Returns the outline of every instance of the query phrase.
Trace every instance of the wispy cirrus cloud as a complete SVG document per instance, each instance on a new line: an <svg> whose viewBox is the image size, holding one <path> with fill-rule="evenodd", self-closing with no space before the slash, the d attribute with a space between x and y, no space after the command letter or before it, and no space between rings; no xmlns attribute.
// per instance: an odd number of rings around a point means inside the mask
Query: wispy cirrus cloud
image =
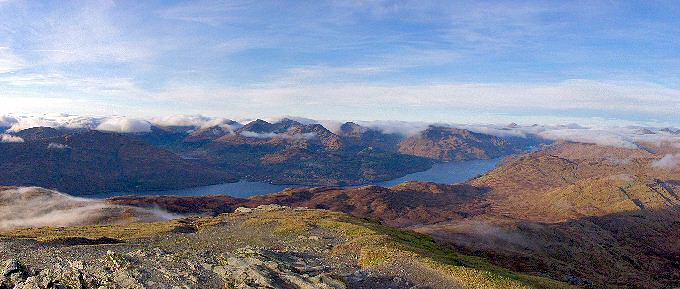
<svg viewBox="0 0 680 289"><path fill-rule="evenodd" d="M15 74L4 76L0 76L0 84L16 87L49 87L68 88L75 89L80 91L89 92L121 91L127 93L135 92L136 89L139 95L139 89L136 84L131 78L117 77L87 77L69 76L58 73L25 73L23 74Z"/></svg>
<svg viewBox="0 0 680 289"><path fill-rule="evenodd" d="M25 63L20 57L13 53L12 49L8 47L4 47L0 46L0 74L19 70L25 67Z"/></svg>
<svg viewBox="0 0 680 289"><path fill-rule="evenodd" d="M146 41L129 37L130 31L124 30L113 16L117 4L113 1L90 1L79 4L65 5L41 19L29 21L33 34L27 39L32 46L33 51L38 54L42 62L50 63L115 62L127 62L138 61L151 56L153 50Z"/></svg>
<svg viewBox="0 0 680 289"><path fill-rule="evenodd" d="M48 3L9 1L0 6L0 40L0 87L4 104L0 111L67 111L75 113L146 115L172 112L213 114L226 116L295 114L313 117L337 114L336 118L371 119L402 118L426 121L453 120L464 113L479 118L488 116L525 117L540 114L562 117L606 118L680 123L677 116L679 73L675 49L680 43L677 5L660 2L649 3L643 14L630 2L590 1L586 2L502 1L317 1L311 4L293 1L217 1L204 0L172 3L97 1Z"/></svg>
<svg viewBox="0 0 680 289"><path fill-rule="evenodd" d="M193 22L213 26L217 26L229 22L239 22L244 19L243 14L248 11L248 8L254 6L259 1L220 1L205 0L182 3L155 11L156 14L164 18L182 21Z"/></svg>
<svg viewBox="0 0 680 289"><path fill-rule="evenodd" d="M175 88L152 95L158 99L163 99L194 102L218 102L228 100L234 102L251 100L257 103L270 102L275 103L299 100L302 105L306 100L320 102L331 106L335 105L350 106L380 105L419 106L434 106L463 109L468 108L474 109L493 108L501 110L508 108L517 109L522 108L545 109L560 111L575 109L606 111L615 111L672 113L680 109L680 90L665 87L648 83L627 84L582 80L568 80L562 82L534 85L491 83L439 83L416 85L401 85L357 82L349 83L329 83L298 85L298 82L275 82L270 85L247 87L226 87L211 89L189 89ZM302 71L308 77L314 73Z"/></svg>

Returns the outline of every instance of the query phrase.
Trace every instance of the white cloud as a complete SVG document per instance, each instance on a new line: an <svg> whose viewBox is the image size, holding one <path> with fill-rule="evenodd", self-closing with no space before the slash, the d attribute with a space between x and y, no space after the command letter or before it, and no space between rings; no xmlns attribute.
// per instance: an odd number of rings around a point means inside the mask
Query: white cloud
<svg viewBox="0 0 680 289"><path fill-rule="evenodd" d="M18 117L16 122L12 124L8 131L15 132L30 128L39 127L61 128L74 129L86 128L91 129L96 127L100 123L102 119L97 117L86 117L63 114L43 114L45 115L33 116L24 116Z"/></svg>
<svg viewBox="0 0 680 289"><path fill-rule="evenodd" d="M49 143L47 147L49 149L61 150L71 148L67 145L56 143Z"/></svg>
<svg viewBox="0 0 680 289"><path fill-rule="evenodd" d="M226 118L214 118L202 124L199 128L204 129L214 127L219 127L223 129L226 129L230 131L234 131L239 128L243 127L243 125L242 124Z"/></svg>
<svg viewBox="0 0 680 289"><path fill-rule="evenodd" d="M496 136L501 137L525 137L530 133L536 134L537 132L531 128L521 127L517 127L511 128L507 126L499 125L484 125L480 124L476 125L472 124L455 124L451 126L458 128L469 130L474 132Z"/></svg>
<svg viewBox="0 0 680 289"><path fill-rule="evenodd" d="M364 78L369 76L402 71L417 67L436 66L440 66L452 63L461 57L459 53L452 51L441 49L410 49L396 53L372 57L370 61L364 61L356 64L343 66L317 65L310 65L294 67L286 70L279 76L276 81L281 84L292 84L299 85L302 83L315 84L321 82L332 82L341 79L345 82Z"/></svg>
<svg viewBox="0 0 680 289"><path fill-rule="evenodd" d="M151 123L145 120L128 118L120 117L116 117L112 118L109 118L105 120L100 124L96 127L96 130L112 132L127 133L142 133L151 131Z"/></svg>
<svg viewBox="0 0 680 289"><path fill-rule="evenodd" d="M63 124L56 121L40 118L22 118L17 122L10 127L9 131L13 132L17 132L26 129L37 127L59 127Z"/></svg>
<svg viewBox="0 0 680 289"><path fill-rule="evenodd" d="M5 124L10 127L7 131L15 132L34 127L44 127L74 129L94 129L102 131L107 131L127 133L136 133L149 132L152 124L162 126L185 126L197 128L206 128L217 126L232 131L242 127L242 124L230 120L225 118L214 118L197 115L176 115L165 117L157 117L147 120L135 118L130 118L118 116L102 117L81 116L65 114L44 114L40 115L33 115L14 117L4 117L0 116L0 128Z"/></svg>
<svg viewBox="0 0 680 289"><path fill-rule="evenodd" d="M199 115L171 115L173 116L151 118L149 121L154 124L160 126L179 126L192 127L202 129L210 128L215 126L232 131L242 127L242 124L238 123L226 118L216 118Z"/></svg>
<svg viewBox="0 0 680 289"><path fill-rule="evenodd" d="M0 190L0 230L27 227L52 226L73 226L92 225L141 221L160 221L179 217L160 210L150 210L126 206L110 205L103 201L73 197L59 192L32 187Z"/></svg>
<svg viewBox="0 0 680 289"><path fill-rule="evenodd" d="M118 25L118 20L112 18L112 11L117 7L114 1L88 1L76 7L79 9L68 10L68 14L57 12L44 19L37 19L32 23L37 33L33 39L36 45L41 48L36 49L48 63L72 63L77 62L81 63L94 62L128 62L145 59L151 55L151 51L144 42L132 40Z"/></svg>
<svg viewBox="0 0 680 289"><path fill-rule="evenodd" d="M636 148L640 145L656 145L676 147L680 147L680 134L675 134L670 131L661 130L666 126L657 127L651 126L597 126L594 122L585 126L574 123L569 123L562 125L537 125L479 124L466 124L447 122L371 121L351 120L360 125L387 133L397 133L408 137L416 134L426 129L431 125L437 125L465 129L475 132L503 137L524 137L532 135L551 140L560 141L569 141L627 148ZM29 116L15 115L11 117L5 117L5 123L12 124L8 132L15 132L28 128L42 126L47 127L77 129L83 128L126 133L141 133L150 131L151 125L168 126L185 126L194 129L205 129L213 127L218 127L232 133L244 125L225 118L209 117L198 115L174 115L166 117L156 117L148 120L118 116L104 117L93 117L62 114L45 114L47 115ZM306 124L315 124L320 123L333 132L338 132L340 125L345 121L327 120L318 120L301 117L284 116L286 117L262 117L271 122L277 122L285 118L291 119ZM241 134L246 137L259 138L273 138L306 139L316 137L313 133L307 134L294 134L258 133L247 131ZM627 124L629 123L611 120L609 124Z"/></svg>
<svg viewBox="0 0 680 289"><path fill-rule="evenodd" d="M14 136L7 134L0 134L0 143L23 143L24 141L24 139L20 137Z"/></svg>
<svg viewBox="0 0 680 289"><path fill-rule="evenodd" d="M680 110L680 90L647 83L632 83L628 84L585 80L570 80L554 83L542 84L446 83L437 83L413 85L388 84L357 82L337 82L319 83L312 81L302 83L292 82L273 82L269 84L250 87L224 87L215 89L192 87L178 87L151 94L153 99L160 101L172 100L182 102L190 102L194 105L213 106L227 101L231 104L236 103L254 109L262 105L277 106L296 106L301 107L316 105L329 112L338 106L347 109L359 109L367 107L386 107L404 110L410 107L425 109L449 109L495 111L518 110L541 110L562 111L577 110L644 113L660 113L671 114Z"/></svg>
<svg viewBox="0 0 680 289"><path fill-rule="evenodd" d="M319 120L318 123L320 124L330 131L337 134L340 130L342 125L344 124L344 122L336 120Z"/></svg>
<svg viewBox="0 0 680 289"><path fill-rule="evenodd" d="M0 115L0 127L10 127L19 120L11 116L4 115Z"/></svg>
<svg viewBox="0 0 680 289"><path fill-rule="evenodd" d="M211 118L200 115L171 115L171 116L152 118L150 121L154 124L161 126L178 126L197 127L201 127L206 123L212 120Z"/></svg>
<svg viewBox="0 0 680 289"><path fill-rule="evenodd" d="M206 0L202 1L189 2L185 4L176 5L160 10L155 13L164 18L174 20L199 23L212 26L216 26L228 21L236 21L241 20L245 10L251 4L247 1L215 1Z"/></svg>
<svg viewBox="0 0 680 289"><path fill-rule="evenodd" d="M606 130L590 129L586 130L582 129L555 129L542 132L538 134L546 139L596 144L598 145L619 147L626 148L638 148L635 142L628 136L617 133L611 130Z"/></svg>
<svg viewBox="0 0 680 289"><path fill-rule="evenodd" d="M356 121L354 122L362 126L381 131L388 134L394 134L392 133L400 134L404 136L410 136L415 135L424 130L428 128L431 123L423 122L416 122L398 121Z"/></svg>
<svg viewBox="0 0 680 289"><path fill-rule="evenodd" d="M664 145L669 144L676 147L680 144L680 135L664 132L659 128L651 127L643 128L634 126L626 127L587 127L573 123L562 125L518 125L514 126L493 124L469 124L414 122L394 121L353 121L356 123L369 128L379 130L385 133L397 133L407 136L415 135L426 129L431 125L460 128L480 133L503 137L526 137L531 135L554 141L568 141L626 148L638 148L640 144ZM642 134L640 130L649 130L649 134Z"/></svg>
<svg viewBox="0 0 680 289"><path fill-rule="evenodd" d="M25 67L25 62L19 57L13 53L9 47L0 47L0 74L3 73L11 72L19 70Z"/></svg>
<svg viewBox="0 0 680 289"><path fill-rule="evenodd" d="M296 116L282 115L284 116L266 117L262 117L261 119L271 123L277 123L287 119L295 121L305 125L316 124L320 123L319 122L319 121L313 119L302 117Z"/></svg>
<svg viewBox="0 0 680 289"><path fill-rule="evenodd" d="M680 164L680 154L668 154L658 160L653 163L652 162L652 167L662 169L667 169L669 170L677 168Z"/></svg>
<svg viewBox="0 0 680 289"><path fill-rule="evenodd" d="M249 131L243 131L239 134L245 137L265 139L274 138L279 138L296 140L309 139L315 138L317 136L314 132L308 133L298 133L294 134L278 133L268 132L270 133L260 133Z"/></svg>
<svg viewBox="0 0 680 289"><path fill-rule="evenodd" d="M279 106L298 107L297 111L285 112L323 117L339 110L363 119L386 118L367 107L408 113L411 120L438 121L442 118L427 119L426 113L410 113L417 108L421 111L452 109L500 112L514 110L558 111L591 110L613 112L638 112L671 114L679 109L678 90L647 83L620 83L605 81L573 80L543 84L545 79L561 79L590 73L540 76L535 69L512 66L506 62L521 63L527 59L511 59L518 51L509 51L508 55L488 53L504 72L499 78L504 79L514 73L534 73L526 81L540 84L484 83L484 79L499 79L498 74L483 76L490 59L477 59L470 56L516 45L529 57L532 51L522 50L526 44L550 42L543 38L526 41L537 35L563 35L549 32L571 32L572 22L561 20L601 13L609 9L582 9L579 4L501 3L414 1L335 1L289 7L296 17L281 17L276 5L255 1L205 1L161 5L146 4L147 11L136 5L112 1L89 1L72 5L26 5L25 17L36 15L35 19L20 18L6 21L0 36L10 38L7 44L22 43L21 51L3 48L1 54L12 54L11 67L17 67L16 52L30 61L31 72L1 76L0 82L12 88L52 96L59 94L79 103L79 112L90 110L106 111L103 105L115 103L121 110L107 110L123 113L186 109L183 113L256 112L272 115ZM241 60L256 61L259 53L228 61L223 57L203 57L216 49L229 53L255 47L267 38L276 38L267 42L277 55L318 52L318 60L292 67L279 61L255 65L253 69L237 65ZM355 26L370 21L386 21L423 24L428 34L399 28L376 31ZM206 73L184 82L175 80L177 70L201 70ZM441 79L482 79L481 82L455 83ZM216 83L251 83L251 85L215 87ZM247 34L255 26L267 27L255 33ZM221 27L201 27L192 23L201 23ZM180 83L175 87L163 87L165 83ZM456 77L470 69L471 76ZM49 99L49 106L56 107L57 100ZM405 70L426 66L426 71ZM72 94L61 89L76 90L82 94ZM537 58L555 59L540 53ZM345 47L374 48L349 50ZM11 96L13 100L22 98L17 94ZM657 35L669 34L668 28ZM99 62L117 62L110 66ZM472 66L478 63L484 65L478 69ZM660 79L631 76L636 79ZM450 65L462 59L461 65ZM422 79L434 80L426 83Z"/></svg>
<svg viewBox="0 0 680 289"><path fill-rule="evenodd" d="M68 89L91 94L102 95L110 95L131 94L139 96L145 94L132 79L121 77L116 78L104 77L100 78L86 77L78 77L55 73L24 73L22 74L15 74L4 76L0 76L0 85L3 84L16 88L34 88L38 87L49 88Z"/></svg>

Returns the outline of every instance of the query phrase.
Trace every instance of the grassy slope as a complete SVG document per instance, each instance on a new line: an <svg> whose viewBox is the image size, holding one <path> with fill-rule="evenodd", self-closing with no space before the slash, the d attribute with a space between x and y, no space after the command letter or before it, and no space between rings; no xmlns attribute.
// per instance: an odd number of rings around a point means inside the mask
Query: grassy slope
<svg viewBox="0 0 680 289"><path fill-rule="evenodd" d="M334 247L333 254L356 254L361 267L367 268L397 263L409 262L436 273L449 280L462 284L462 288L571 288L566 284L545 278L517 273L492 265L482 258L461 255L437 244L431 237L412 232L389 228L372 221L353 217L340 213L321 210L277 210L259 212L251 214L231 214L210 218L199 218L156 223L58 228L39 228L21 229L9 232L0 233L0 237L10 237L33 238L45 241L73 238L85 238L94 239L106 237L124 240L133 240L140 241L147 237L155 236L177 230L192 229L196 230L209 229L213 224L218 224L227 218L231 221L240 221L248 227L256 230L275 225L272 233L281 237L294 236L318 229L332 231L345 237L346 242Z"/></svg>

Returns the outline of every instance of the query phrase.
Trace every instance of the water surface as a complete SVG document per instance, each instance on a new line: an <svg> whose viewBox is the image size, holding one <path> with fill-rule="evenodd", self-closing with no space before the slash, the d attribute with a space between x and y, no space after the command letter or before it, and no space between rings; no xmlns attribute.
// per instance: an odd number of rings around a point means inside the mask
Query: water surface
<svg viewBox="0 0 680 289"><path fill-rule="evenodd" d="M491 170L504 158L497 158L495 159L440 163L433 165L433 167L428 170L407 175L406 176L391 180L377 183L377 185L384 186L392 186L409 181L417 181L441 183L448 184L464 182Z"/></svg>
<svg viewBox="0 0 680 289"><path fill-rule="evenodd" d="M411 174L392 180L381 182L373 183L373 185L386 186L392 186L409 181L417 181L443 183L449 184L454 183L464 182L479 175L483 174L493 169L502 158L495 159L440 163L435 165L429 170ZM107 198L115 196L128 195L165 195L188 196L221 195L227 195L244 198L252 196L269 194L282 191L286 188L299 187L307 187L309 186L278 185L262 182L239 181L235 183L230 183L176 190L160 191L118 192L104 193L88 196L95 198Z"/></svg>

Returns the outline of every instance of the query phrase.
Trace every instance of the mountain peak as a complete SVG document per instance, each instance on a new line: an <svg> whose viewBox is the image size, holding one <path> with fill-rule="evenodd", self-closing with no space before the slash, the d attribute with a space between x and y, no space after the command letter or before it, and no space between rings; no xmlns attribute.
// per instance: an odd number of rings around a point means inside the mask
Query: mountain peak
<svg viewBox="0 0 680 289"><path fill-rule="evenodd" d="M271 132L272 130L272 124L268 122L261 119L257 119L255 120L250 122L245 125L238 130L241 131L249 131L258 133L262 133Z"/></svg>
<svg viewBox="0 0 680 289"><path fill-rule="evenodd" d="M353 122L347 122L343 124L342 124L340 128L340 132L342 135L356 137L360 136L363 131L364 131L364 127L361 126Z"/></svg>

